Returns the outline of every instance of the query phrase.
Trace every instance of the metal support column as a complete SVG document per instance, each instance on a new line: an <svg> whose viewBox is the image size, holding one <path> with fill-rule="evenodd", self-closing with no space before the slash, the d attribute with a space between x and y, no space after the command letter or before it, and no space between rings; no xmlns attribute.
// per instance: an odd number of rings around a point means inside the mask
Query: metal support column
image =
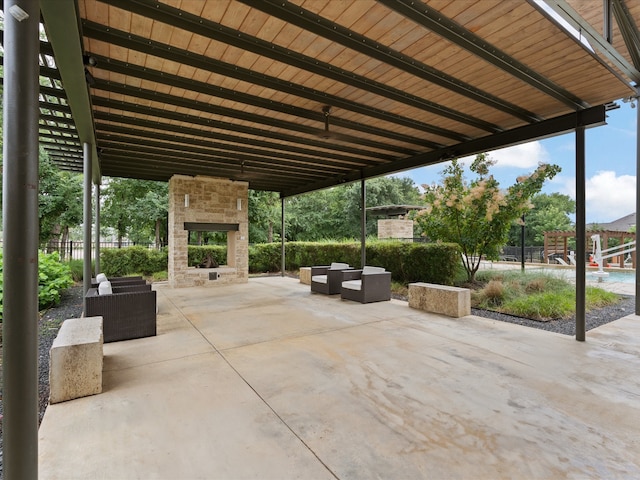
<svg viewBox="0 0 640 480"><path fill-rule="evenodd" d="M636 213L637 216L640 211L640 110L639 97L636 97L635 101L637 114L636 137ZM638 261L640 257L637 249L639 233L636 228L636 251L635 255L636 261L635 270L636 274L635 285L635 314L640 316L640 303L638 300L640 297L640 262ZM637 89L637 94L640 95L640 88Z"/></svg>
<svg viewBox="0 0 640 480"><path fill-rule="evenodd" d="M361 181L361 267L363 268L366 264L366 187L365 180L364 177Z"/></svg>
<svg viewBox="0 0 640 480"><path fill-rule="evenodd" d="M285 275L286 260L285 247L285 199L284 196L281 200L281 277Z"/></svg>
<svg viewBox="0 0 640 480"><path fill-rule="evenodd" d="M83 173L84 177L83 206L83 290L85 294L91 286L92 269L91 264L92 257L91 246L92 241L91 237L92 217L91 205L92 195L92 146L88 143L83 143L84 167Z"/></svg>
<svg viewBox="0 0 640 480"><path fill-rule="evenodd" d="M576 341L585 341L586 329L586 218L586 183L585 160L585 127L579 124L576 129L576 201L576 315Z"/></svg>
<svg viewBox="0 0 640 480"><path fill-rule="evenodd" d="M94 259L95 271L95 275L101 272L100 265L100 195L101 193L100 188L100 184L96 182L95 187L95 252Z"/></svg>
<svg viewBox="0 0 640 480"><path fill-rule="evenodd" d="M525 269L525 214L522 214L521 221L522 222L521 227L521 269L524 273Z"/></svg>
<svg viewBox="0 0 640 480"><path fill-rule="evenodd" d="M38 475L38 233L38 167L39 159L38 136L39 109L38 105L39 83L39 35L38 28L40 13L38 0L21 0L19 8L13 0L4 0L4 17L3 64L4 68L3 105L3 276L4 283L3 312L3 459L4 479L37 479Z"/></svg>

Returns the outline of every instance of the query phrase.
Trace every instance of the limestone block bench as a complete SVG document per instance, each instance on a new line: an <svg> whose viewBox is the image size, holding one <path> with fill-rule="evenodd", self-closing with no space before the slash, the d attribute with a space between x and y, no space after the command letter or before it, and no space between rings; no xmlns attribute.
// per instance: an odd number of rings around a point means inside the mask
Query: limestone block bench
<svg viewBox="0 0 640 480"><path fill-rule="evenodd" d="M50 367L49 372L50 394L50 403L53 404L103 392L102 390L103 348L102 317L92 317L69 319L64 321L50 350Z"/></svg>
<svg viewBox="0 0 640 480"><path fill-rule="evenodd" d="M299 271L299 279L300 283L308 285L312 284L311 283L311 267L301 267Z"/></svg>
<svg viewBox="0 0 640 480"><path fill-rule="evenodd" d="M410 307L433 313L443 314L448 316L457 318L471 314L470 289L442 285L425 283L413 283L409 285L408 302Z"/></svg>

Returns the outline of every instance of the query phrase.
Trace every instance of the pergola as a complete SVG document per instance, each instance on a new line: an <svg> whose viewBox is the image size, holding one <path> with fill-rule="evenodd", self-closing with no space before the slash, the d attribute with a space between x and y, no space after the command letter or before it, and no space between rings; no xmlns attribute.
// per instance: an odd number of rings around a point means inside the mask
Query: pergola
<svg viewBox="0 0 640 480"><path fill-rule="evenodd" d="M630 0L437 0L429 2L393 0L204 0L200 1L90 0L66 1L8 0L4 2L4 260L5 472L9 477L28 478L37 475L37 334L34 321L37 317L37 175L38 141L62 168L85 173L85 252L89 252L92 184L99 188L102 175L166 181L177 173L246 180L252 189L278 191L282 198L347 182L360 181L370 178L572 131L576 134L577 239L585 237L585 128L603 124L613 101L637 96L636 84L640 81L640 4ZM584 281L577 281L577 340L584 340ZM47 39L39 38L38 25L42 18ZM577 258L584 256L585 243L578 241ZM584 279L584 265L578 264L577 279Z"/></svg>
<svg viewBox="0 0 640 480"><path fill-rule="evenodd" d="M548 261L550 255L557 254L562 254L562 259L567 263L569 259L568 254L568 243L569 239L576 238L576 231L548 231L544 233L544 258ZM592 244L590 237L595 234L600 235L602 242L602 249L605 250L609 247L609 240L613 240L617 241L616 245L623 245L627 242L636 241L636 234L622 231L600 230L595 230L586 232L585 245ZM625 256L621 253L616 260L620 268L624 268L625 264ZM636 268L636 255L633 251L630 255L631 259L632 268ZM611 262L610 265L616 262Z"/></svg>

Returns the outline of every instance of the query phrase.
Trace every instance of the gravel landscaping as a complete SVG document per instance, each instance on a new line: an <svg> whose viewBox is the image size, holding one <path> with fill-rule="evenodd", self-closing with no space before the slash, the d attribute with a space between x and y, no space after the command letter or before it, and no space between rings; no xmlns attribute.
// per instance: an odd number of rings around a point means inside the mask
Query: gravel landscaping
<svg viewBox="0 0 640 480"><path fill-rule="evenodd" d="M48 377L49 373L49 351L62 321L68 318L77 318L81 316L82 310L82 287L73 287L64 292L60 303L57 307L50 309L44 314L39 323L39 420L41 421L48 403L49 391ZM528 327L541 329L571 336L575 336L575 317L563 320L539 321L473 308L471 314L495 320L512 323ZM631 296L623 296L619 303L587 312L586 331L634 313L635 307L635 298ZM2 424L0 420L0 479L2 479ZM392 295L397 299L406 301L406 297ZM2 397L2 382L0 382L0 401ZM0 418L3 413L1 400L0 402ZM2 373L0 369L0 381Z"/></svg>

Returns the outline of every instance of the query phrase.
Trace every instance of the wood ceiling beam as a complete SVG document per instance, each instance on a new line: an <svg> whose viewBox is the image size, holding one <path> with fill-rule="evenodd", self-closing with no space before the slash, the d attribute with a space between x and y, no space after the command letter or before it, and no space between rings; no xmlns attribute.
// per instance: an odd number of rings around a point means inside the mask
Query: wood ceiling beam
<svg viewBox="0 0 640 480"><path fill-rule="evenodd" d="M175 47L115 29L106 27L97 23L85 20L83 24L83 34L87 37L195 67L200 69L312 100L322 105L329 105L355 112L375 118L391 118L388 112L320 91L257 72L205 56L193 54ZM488 132L502 131L500 127L496 125L404 92L356 75L352 73L346 73L340 77L341 82L392 100L469 125ZM323 76L333 78L342 70L327 66ZM291 57L300 55L292 51L286 64L291 64ZM445 129L439 134L448 137ZM309 58L315 64L316 60Z"/></svg>
<svg viewBox="0 0 640 480"><path fill-rule="evenodd" d="M424 80L440 86L465 97L515 117L528 123L535 122L542 120L539 116L529 111L464 82L403 54L387 46L324 18L295 4L282 0L238 0L249 6L310 32L385 63Z"/></svg>
<svg viewBox="0 0 640 480"><path fill-rule="evenodd" d="M422 2L415 0L410 3L399 0L378 0L382 4L448 40L516 78L550 96L570 107L577 110L589 107L585 102L550 80L525 65L454 21L442 15L442 13Z"/></svg>

